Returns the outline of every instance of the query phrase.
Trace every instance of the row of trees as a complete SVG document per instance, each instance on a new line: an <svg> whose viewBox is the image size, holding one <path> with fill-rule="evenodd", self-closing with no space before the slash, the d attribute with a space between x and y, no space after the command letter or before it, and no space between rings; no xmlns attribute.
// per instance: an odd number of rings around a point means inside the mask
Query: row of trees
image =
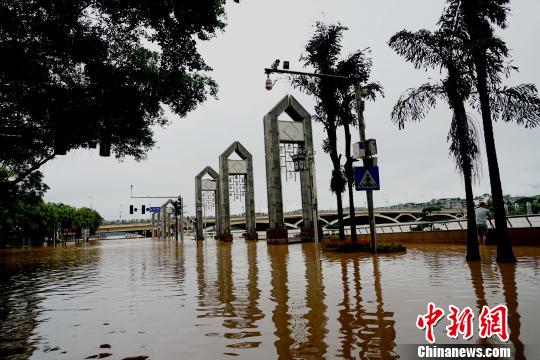
<svg viewBox="0 0 540 360"><path fill-rule="evenodd" d="M452 112L447 140L450 144L450 153L456 162L456 167L463 177L466 198L468 225L466 258L471 261L480 259L476 231L473 195L473 180L478 174L476 166L479 160L478 132L468 113L470 109L481 112L493 203L496 232L498 262L512 262L516 261L507 232L503 195L493 132L493 121L515 122L528 128L532 128L540 124L540 100L536 86L532 84L523 84L512 87L503 86L503 82L517 67L510 65L509 51L504 41L495 35L494 27L505 28L509 11L508 0L447 0L447 6L439 20L437 30L400 31L389 40L389 46L418 69L434 69L442 71L442 80L437 83L426 83L417 88L410 89L400 97L392 112L392 119L402 130L406 122L423 120L440 99L446 102ZM354 219L352 159L350 153L350 127L356 125L354 110L354 91L351 85L322 78L314 95L316 100L315 119L324 125L327 136L322 147L330 156L333 166L330 188L336 195L340 238L344 239L342 195L348 183L351 219ZM304 65L313 68L319 73L357 77L365 84L365 95L370 101L383 92L379 83L369 83L371 63L366 50L359 50L341 60L341 44L344 28L341 24L329 25L317 22L314 35L305 48ZM342 156L337 148L337 128L342 126L345 134L345 164L341 160ZM292 84L311 93L306 77L291 79ZM351 235L355 242L354 224L351 223ZM362 109L355 109L361 114Z"/></svg>
<svg viewBox="0 0 540 360"><path fill-rule="evenodd" d="M0 242L23 242L41 243L45 241L51 241L59 236L61 240L69 237L82 238L82 231L84 227L89 230L89 235L94 235L101 224L103 220L99 213L92 209L84 207L78 208L69 205L52 203L46 203L40 200L35 204L31 204L19 200L14 213L8 212L5 207L0 208L2 215L0 226Z"/></svg>

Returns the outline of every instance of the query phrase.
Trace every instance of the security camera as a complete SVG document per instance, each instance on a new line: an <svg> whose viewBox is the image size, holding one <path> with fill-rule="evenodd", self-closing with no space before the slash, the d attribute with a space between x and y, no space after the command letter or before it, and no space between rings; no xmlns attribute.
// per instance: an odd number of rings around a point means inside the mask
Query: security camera
<svg viewBox="0 0 540 360"><path fill-rule="evenodd" d="M273 84L272 80L268 77L266 80L265 85L266 90L272 90L273 86Z"/></svg>
<svg viewBox="0 0 540 360"><path fill-rule="evenodd" d="M314 79L312 78L310 78L308 82L308 88L311 92L315 92L317 88L317 85Z"/></svg>

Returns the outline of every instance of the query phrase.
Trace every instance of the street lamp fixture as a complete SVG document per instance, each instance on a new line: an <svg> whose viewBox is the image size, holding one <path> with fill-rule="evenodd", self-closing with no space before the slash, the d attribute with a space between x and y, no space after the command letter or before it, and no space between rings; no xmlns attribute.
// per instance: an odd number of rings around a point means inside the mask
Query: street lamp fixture
<svg viewBox="0 0 540 360"><path fill-rule="evenodd" d="M266 80L265 85L266 90L270 91L271 89L272 91L273 85L272 79L271 81L269 74Z"/></svg>
<svg viewBox="0 0 540 360"><path fill-rule="evenodd" d="M298 153L292 156L292 158L294 166L294 171L297 172L305 171L307 169L306 162L306 154L302 152L298 152Z"/></svg>

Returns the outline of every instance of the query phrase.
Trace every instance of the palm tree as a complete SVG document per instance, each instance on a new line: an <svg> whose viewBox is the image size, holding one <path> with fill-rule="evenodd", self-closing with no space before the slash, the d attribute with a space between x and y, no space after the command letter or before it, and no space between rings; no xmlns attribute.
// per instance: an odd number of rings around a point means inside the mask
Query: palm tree
<svg viewBox="0 0 540 360"><path fill-rule="evenodd" d="M477 145L475 128L467 116L464 104L470 95L472 82L467 73L462 73L463 64L453 45L455 38L456 29L443 18L440 23L440 29L434 33L427 30L422 30L412 33L404 30L394 35L389 42L389 46L418 68L440 68L446 70L446 76L441 82L434 84L424 84L416 89L411 89L400 97L392 112L392 119L402 129L406 121L419 121L427 115L427 111L435 107L437 100L442 99L446 101L453 113L450 130L447 139L450 143L450 152L456 162L456 166L463 176L466 197L467 219L467 249L466 260L471 261L480 260L476 229L472 182L475 171L474 165L478 158L479 150Z"/></svg>
<svg viewBox="0 0 540 360"><path fill-rule="evenodd" d="M348 185L349 197L349 207L351 223L351 234L353 241L356 241L354 203L353 196L354 175L352 169L353 159L350 152L351 142L350 126L356 125L356 118L353 113L354 105L354 96L353 83L324 78L318 79L316 91L309 87L309 79L305 76L297 76L290 79L291 83L296 87L315 96L316 102L314 119L323 124L327 137L323 142L323 150L330 155L333 166L330 188L336 195L338 217L339 235L340 239L344 239L343 211L342 193L346 190L344 186ZM344 31L348 29L341 24L327 25L318 20L315 25L315 32L312 38L305 47L306 52L301 58L305 66L314 68L317 73L353 77L364 83L368 82L371 68L371 60L365 56L366 50L359 50L343 59L339 59L342 47L341 43ZM341 160L342 156L337 149L337 128L343 125L345 133L345 154L346 160L345 167L342 167ZM376 93L382 93L382 87L376 83L370 83L365 86L369 98L375 99Z"/></svg>
<svg viewBox="0 0 540 360"><path fill-rule="evenodd" d="M489 172L496 230L497 248L497 262L516 262L507 232L506 218L503 195L494 137L492 121L501 118L507 121L516 120L532 127L538 125L540 116L537 93L534 85L528 84L514 88L514 95L505 88L501 91L494 90L500 87L502 81L501 76L508 76L513 67L505 65L505 60L508 56L508 50L504 42L495 36L492 24L502 28L506 27L509 0L447 0L450 10L457 14L456 18L463 22L467 35L464 49L469 52L471 65L474 69L476 87L481 110ZM526 118L506 117L502 114L515 114L515 110L502 107L503 103L519 109L525 107ZM521 96L522 100L518 101Z"/></svg>
<svg viewBox="0 0 540 360"><path fill-rule="evenodd" d="M464 175L466 193L472 196L467 169L473 164L477 157L478 148L474 139L474 126L467 125L464 103L467 99L474 108L480 107L482 113L487 154L493 198L497 196L497 185L502 200L502 193L496 157L491 120L486 122L486 112L496 120L501 119L507 122L513 121L530 129L540 124L540 101L536 87L532 84L523 84L513 87L501 87L501 75L507 76L515 67L507 65L504 61L508 55L508 50L503 41L491 34L483 43L482 47L485 55L483 72L485 84L481 84L474 53L478 49L463 15L464 11L459 0L447 0L450 4L439 21L440 29L433 37L425 29L413 34L405 32L396 35L395 44L399 52L418 67L444 67L448 74L442 87L432 87L428 84L410 92L411 96L401 98L396 106L393 118L418 120L424 117L426 111L435 105L437 95L444 89L448 102L454 113L453 123L448 139L452 141L450 149ZM515 260L506 232L506 218L502 202L502 222L500 210L495 209L498 251L497 262L511 262ZM471 219L471 202L467 197L468 229L468 245L476 243L470 230L475 225ZM474 245L474 249L468 247L467 259L475 259L478 245ZM492 9L485 12L495 19L501 19L501 14ZM479 89L487 89L487 106L485 97ZM492 3L507 3L502 0L498 0ZM400 115L399 108L405 113ZM490 80L490 88L486 86ZM498 181L493 181L494 175ZM440 56L446 52L447 56Z"/></svg>

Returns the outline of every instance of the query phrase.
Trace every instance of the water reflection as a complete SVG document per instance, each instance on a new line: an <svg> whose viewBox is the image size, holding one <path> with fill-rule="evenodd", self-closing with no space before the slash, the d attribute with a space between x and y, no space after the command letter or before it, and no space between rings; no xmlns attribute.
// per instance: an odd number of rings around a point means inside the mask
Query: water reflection
<svg viewBox="0 0 540 360"><path fill-rule="evenodd" d="M307 341L300 345L298 348L300 352L306 355L318 358L323 358L327 351L327 345L324 340L328 331L326 327L328 319L326 315L326 311L327 307L325 303L324 280L320 265L320 253L318 247L314 244L307 244L302 247L305 266L305 280L307 285L305 291L305 303L307 308L304 317L307 322L307 331L309 335Z"/></svg>
<svg viewBox="0 0 540 360"><path fill-rule="evenodd" d="M278 338L274 343L279 359L292 359L292 354L291 349L294 342L289 324L291 319L288 304L289 299L288 290L287 260L289 251L288 247L280 246L269 246L268 251L271 267L271 300L276 303L272 313L272 320L275 326L275 334Z"/></svg>
<svg viewBox="0 0 540 360"><path fill-rule="evenodd" d="M36 333L36 329L41 322L49 321L56 315L62 312L74 312L85 311L80 307L61 306L59 302L53 309L44 309L41 305L48 297L57 294L66 299L77 297L84 290L92 286L97 269L100 252L99 248L83 244L79 245L61 248L56 253L51 253L50 249L44 248L16 249L16 251L0 250L0 359L27 359L38 348L45 352L52 352L65 353L66 351Z"/></svg>
<svg viewBox="0 0 540 360"><path fill-rule="evenodd" d="M139 355L153 359L184 358L222 358L230 356L249 359L301 359L345 358L396 359L400 356L397 343L424 343L424 335L413 326L416 315L432 300L444 308L449 303L477 308L477 315L483 306L507 305L509 313L510 343L515 347L515 359L538 358L529 344L536 342L536 330L540 317L537 307L540 294L540 248L516 248L516 256L526 259L520 263L497 265L494 261L494 248L482 247L482 262L466 263L464 259L465 248L457 246L412 246L405 255L321 254L314 244L283 246L268 246L263 242L188 242L134 240L130 241L103 241L90 246L84 245L53 249L0 250L0 359L80 359L101 354L100 345L110 345L106 352L116 359ZM476 333L473 343L494 343L479 338Z"/></svg>
<svg viewBox="0 0 540 360"><path fill-rule="evenodd" d="M521 324L521 317L518 311L518 297L515 274L517 264L499 264L499 270L501 275L503 288L503 293L509 316L508 319L508 323L510 331L510 339L515 351L515 359L525 359L524 349L524 345L520 338Z"/></svg>

